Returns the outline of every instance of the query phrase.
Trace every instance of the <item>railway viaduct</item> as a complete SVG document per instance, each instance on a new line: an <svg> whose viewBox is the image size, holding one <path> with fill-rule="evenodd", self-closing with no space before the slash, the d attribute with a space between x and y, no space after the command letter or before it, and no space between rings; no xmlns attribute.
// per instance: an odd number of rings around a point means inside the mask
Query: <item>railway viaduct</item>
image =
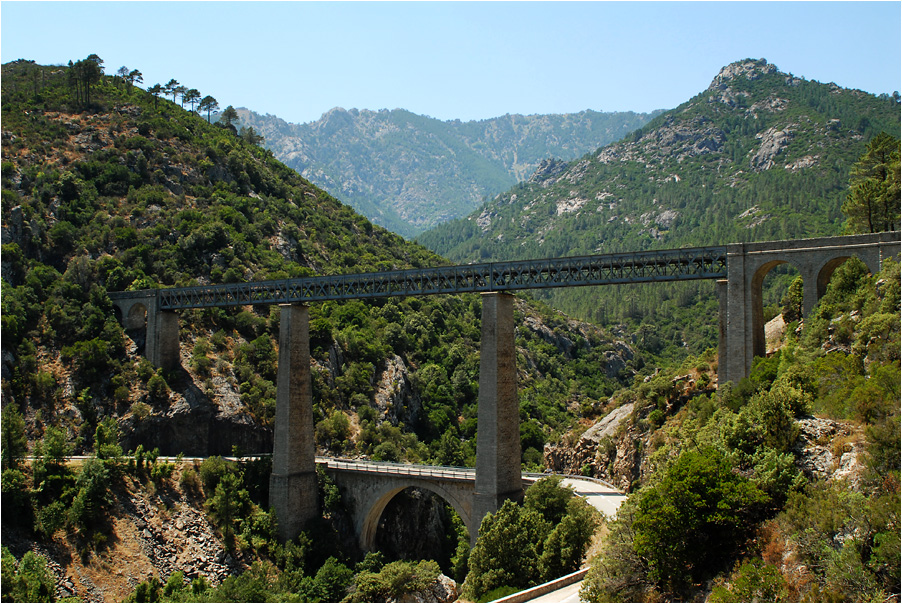
<svg viewBox="0 0 902 604"><path fill-rule="evenodd" d="M371 547L378 518L386 503L405 486L420 486L438 493L457 510L474 540L484 514L496 511L504 500L523 498L514 340L513 291L542 288L706 279L715 279L719 303L719 385L748 376L754 357L765 355L762 284L770 269L787 262L796 267L803 278L803 316L808 316L825 290L833 271L850 257L858 257L875 273L884 260L900 256L899 232L550 259L479 264L365 274L328 276L264 282L160 289L109 294L126 328L147 328L145 354L156 367L171 369L179 365L178 310L205 307L280 304L280 322L277 394L270 500L277 513L279 537L286 540L296 537L307 520L318 515L310 361L308 303L329 300L474 292L483 293L482 335L478 402L477 467L467 486L460 477L416 475L390 477L338 468L336 478L346 497L355 503L355 523L363 548Z"/></svg>

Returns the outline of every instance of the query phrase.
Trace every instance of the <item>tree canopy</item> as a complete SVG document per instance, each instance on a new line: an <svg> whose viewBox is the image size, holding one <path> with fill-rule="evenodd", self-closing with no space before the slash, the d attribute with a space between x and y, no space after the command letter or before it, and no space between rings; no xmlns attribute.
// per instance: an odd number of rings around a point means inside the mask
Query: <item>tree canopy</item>
<svg viewBox="0 0 902 604"><path fill-rule="evenodd" d="M850 190L841 209L847 217L846 230L851 233L871 233L896 230L899 228L900 207L900 140L882 131L870 141L865 152L856 163L853 168L849 186Z"/></svg>

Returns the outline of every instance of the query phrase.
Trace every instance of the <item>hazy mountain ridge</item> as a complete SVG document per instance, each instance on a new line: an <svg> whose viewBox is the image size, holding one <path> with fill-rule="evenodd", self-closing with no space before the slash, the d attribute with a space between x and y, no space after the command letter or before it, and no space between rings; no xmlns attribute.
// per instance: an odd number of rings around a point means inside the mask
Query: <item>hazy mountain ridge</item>
<svg viewBox="0 0 902 604"><path fill-rule="evenodd" d="M746 60L724 67L707 90L618 142L565 165L545 164L525 184L500 195L462 221L440 226L419 238L422 242L455 260L518 257L549 247L569 253L609 251L626 245L642 248L688 243L712 243L718 238L745 240L839 233L839 209L848 181L848 171L872 134L884 129L899 131L898 103L831 84L813 83L781 72L765 61ZM810 214L822 217L795 230L780 227L775 216ZM593 236L571 242L569 235L591 231Z"/></svg>
<svg viewBox="0 0 902 604"><path fill-rule="evenodd" d="M850 170L872 137L882 131L899 132L899 104L895 99L806 80L782 72L764 60L745 60L724 67L705 91L615 143L568 163L546 162L526 181L493 199L469 217L443 224L417 237L420 243L457 262L547 257L840 234L842 227L841 205L847 193ZM590 290L561 290L549 295L556 306L572 314L597 321L620 320L627 315L651 321L661 309L661 294L645 289L627 297L622 290L610 289L600 293ZM680 305L710 297L705 289L683 292ZM676 344L693 341L698 331L670 337ZM676 285L663 299L678 295Z"/></svg>
<svg viewBox="0 0 902 604"><path fill-rule="evenodd" d="M480 121L443 121L400 109L377 111L333 108L315 122L294 125L272 115L262 116L246 109L237 110L244 125L251 126L265 137L265 145L276 157L319 186L325 188L378 223L408 237L450 219L462 217L475 208L487 197L501 192L527 176L547 157L571 159L618 139L657 115L628 112L607 113L588 110L573 114L553 115L508 115Z"/></svg>

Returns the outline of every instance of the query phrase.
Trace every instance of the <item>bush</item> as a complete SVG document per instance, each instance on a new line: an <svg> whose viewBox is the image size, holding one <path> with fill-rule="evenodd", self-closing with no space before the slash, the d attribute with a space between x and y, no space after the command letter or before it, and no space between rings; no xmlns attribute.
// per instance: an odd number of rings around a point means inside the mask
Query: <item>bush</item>
<svg viewBox="0 0 902 604"><path fill-rule="evenodd" d="M231 472L232 468L232 463L219 456L207 457L201 464L199 472L204 488L205 493L209 498L213 495L218 484L223 476Z"/></svg>
<svg viewBox="0 0 902 604"><path fill-rule="evenodd" d="M160 372L156 372L147 382L148 394L155 400L160 401L168 398L170 390L167 382Z"/></svg>
<svg viewBox="0 0 902 604"><path fill-rule="evenodd" d="M370 571L359 572L356 577L353 591L348 595L348 600L356 602L378 602L401 601L404 596L411 593L426 590L438 577L440 570L436 562L423 560L417 563L409 561L396 561L383 566L378 572Z"/></svg>
<svg viewBox="0 0 902 604"><path fill-rule="evenodd" d="M718 452L711 450L703 452L691 450L683 453L666 471L659 483L641 493L636 511L634 548L640 558L647 560L650 578L668 593L685 594L692 585L716 575L724 561L729 560L748 535L761 506L767 501L766 495L746 478L733 473L730 462Z"/></svg>
<svg viewBox="0 0 902 604"><path fill-rule="evenodd" d="M26 552L18 563L6 547L2 547L2 598L4 602L50 602L54 601L56 583L53 576L47 568L46 561L42 556L31 551Z"/></svg>
<svg viewBox="0 0 902 604"><path fill-rule="evenodd" d="M199 495L201 492L201 482L197 472L192 466L187 468L184 468L179 479L179 483L182 490L192 495Z"/></svg>
<svg viewBox="0 0 902 604"><path fill-rule="evenodd" d="M778 568L759 559L754 559L737 566L729 578L727 586L718 586L713 589L709 602L784 602L789 601L789 592L787 583Z"/></svg>

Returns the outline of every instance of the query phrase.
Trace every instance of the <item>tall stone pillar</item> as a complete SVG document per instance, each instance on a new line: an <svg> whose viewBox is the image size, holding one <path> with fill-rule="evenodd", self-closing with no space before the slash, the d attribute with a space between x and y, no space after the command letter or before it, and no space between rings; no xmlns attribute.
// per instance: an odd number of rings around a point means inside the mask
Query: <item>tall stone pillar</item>
<svg viewBox="0 0 902 604"><path fill-rule="evenodd" d="M155 307L147 309L146 356L153 366L166 370L170 370L179 366L180 362L178 315L176 311L166 310L159 310Z"/></svg>
<svg viewBox="0 0 902 604"><path fill-rule="evenodd" d="M276 511L278 537L284 542L295 538L308 520L317 516L317 485L315 469L315 451L309 340L309 315L306 305L281 305L276 410L274 429L273 467L270 479L270 504Z"/></svg>
<svg viewBox="0 0 902 604"><path fill-rule="evenodd" d="M752 339L748 336L753 320L749 294L750 284L746 272L745 246L741 244L728 245L728 271L726 289L726 309L724 322L725 346L719 355L720 360L718 370L719 386L729 382L738 383L741 378L746 376L751 366L753 343ZM721 308L723 314L723 301L721 301Z"/></svg>
<svg viewBox="0 0 902 604"><path fill-rule="evenodd" d="M803 294L802 317L807 318L810 316L822 295L826 291L819 291L819 271L821 267L817 265L813 266L804 265L800 267L801 276L803 281ZM836 262L837 266L842 262ZM823 289L826 290L826 285Z"/></svg>
<svg viewBox="0 0 902 604"><path fill-rule="evenodd" d="M476 476L473 506L473 526L471 530L471 543L475 542L479 525L486 514L497 510L505 499L522 500L521 456L513 311L514 296L503 293L489 293L482 296L482 330L478 406Z"/></svg>
<svg viewBox="0 0 902 604"><path fill-rule="evenodd" d="M728 281L725 279L716 280L715 287L715 291L719 302L718 361L718 389L722 383L727 383L728 361L728 349L729 345L728 340L727 322L728 312Z"/></svg>

